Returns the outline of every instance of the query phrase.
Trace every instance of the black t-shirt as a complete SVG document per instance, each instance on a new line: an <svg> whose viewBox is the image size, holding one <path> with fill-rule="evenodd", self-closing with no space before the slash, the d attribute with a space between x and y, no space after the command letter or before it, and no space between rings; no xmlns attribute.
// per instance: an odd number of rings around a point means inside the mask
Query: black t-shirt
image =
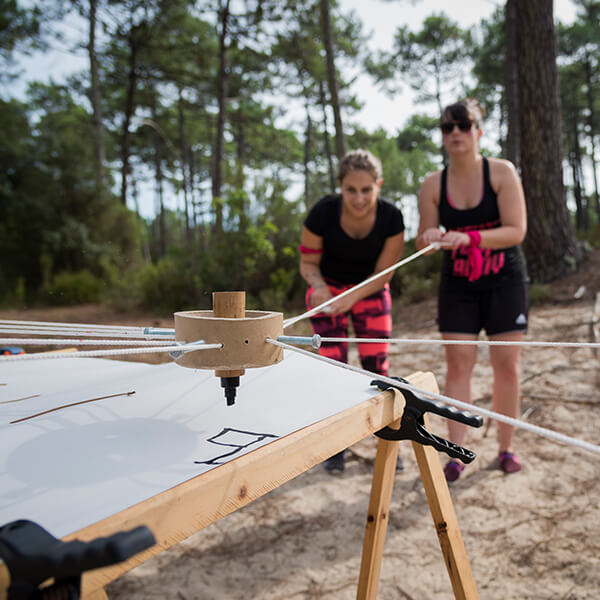
<svg viewBox="0 0 600 600"><path fill-rule="evenodd" d="M376 263L387 238L403 232L405 228L401 211L394 205L382 198L378 199L375 223L369 234L363 239L353 239L343 231L340 224L342 203L342 195L328 195L320 200L311 208L304 223L308 230L323 238L323 252L320 264L321 274L327 279L338 283L351 284L359 283L373 274Z"/></svg>

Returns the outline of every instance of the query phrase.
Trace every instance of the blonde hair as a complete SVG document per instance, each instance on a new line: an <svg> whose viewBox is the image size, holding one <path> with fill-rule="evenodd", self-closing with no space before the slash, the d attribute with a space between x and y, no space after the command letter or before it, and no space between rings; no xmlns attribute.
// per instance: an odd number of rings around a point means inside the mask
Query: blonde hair
<svg viewBox="0 0 600 600"><path fill-rule="evenodd" d="M383 176L381 161L370 152L364 149L357 149L346 153L339 163L337 179L340 183L348 173L352 171L365 171L372 175L373 179L378 182Z"/></svg>

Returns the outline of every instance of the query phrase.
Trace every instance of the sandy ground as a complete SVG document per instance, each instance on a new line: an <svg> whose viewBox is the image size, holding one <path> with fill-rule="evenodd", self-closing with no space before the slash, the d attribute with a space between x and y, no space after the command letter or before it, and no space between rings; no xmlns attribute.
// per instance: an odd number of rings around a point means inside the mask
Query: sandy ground
<svg viewBox="0 0 600 600"><path fill-rule="evenodd" d="M346 472L338 478L329 475L319 466L193 536L110 584L106 591L110 599L255 600L314 599L343 600L355 598L376 441L370 437L350 449ZM521 431L516 434L516 448L525 468L520 473L506 476L497 467L496 424L486 422L481 429L471 430L466 445L479 455L450 489L481 600L597 600L600 596L600 456ZM400 450L407 468L396 477L378 596L382 600L445 600L454 598L410 444L402 441ZM600 445L600 354L591 349L525 348L522 360L522 419ZM551 302L531 309L529 339L549 341L591 341L594 303L600 288L600 253L589 261L584 271L552 286ZM443 349L436 347L395 347L391 354L391 374L404 376L418 370L434 372L442 390L444 379ZM395 336L438 337L434 326L435 302L429 301L399 310ZM490 409L491 375L486 349L480 349L472 390L476 404ZM434 432L446 436L444 420L431 419ZM582 284L586 286L581 298L573 297ZM4 317L16 318L4 310Z"/></svg>

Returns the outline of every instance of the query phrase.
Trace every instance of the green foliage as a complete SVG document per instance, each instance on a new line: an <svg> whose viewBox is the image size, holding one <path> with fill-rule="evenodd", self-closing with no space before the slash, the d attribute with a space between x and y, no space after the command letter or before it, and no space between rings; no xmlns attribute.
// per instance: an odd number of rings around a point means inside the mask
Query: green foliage
<svg viewBox="0 0 600 600"><path fill-rule="evenodd" d="M112 279L110 301L117 306L130 309L137 305L164 313L191 308L211 308L211 291L246 290L248 308L279 309L302 290L296 290L298 256L295 244L287 243L291 236L296 243L299 230L300 217L294 204L284 200L276 183L264 199L264 205L270 209L252 218L248 214L248 198L240 189L220 199L224 217L224 230L218 233L207 226L192 244L171 244L167 256L157 259L155 263L145 265L125 280ZM171 214L170 227L178 223Z"/></svg>
<svg viewBox="0 0 600 600"><path fill-rule="evenodd" d="M86 269L76 272L63 271L54 276L49 286L43 290L43 295L44 299L48 304L55 305L72 305L98 302L102 299L102 295L104 288L103 282Z"/></svg>
<svg viewBox="0 0 600 600"><path fill-rule="evenodd" d="M264 307L264 309L276 311L284 311L289 303L290 294L297 280L297 275L295 270L284 269L280 267L270 274L268 288L264 289L259 292L259 306Z"/></svg>
<svg viewBox="0 0 600 600"><path fill-rule="evenodd" d="M36 5L25 7L17 0L3 0L0 4L0 83L15 77L16 73L11 73L10 68L14 66L15 52L29 53L34 48L40 48L44 46L40 33L43 19L49 17L44 12L41 7Z"/></svg>
<svg viewBox="0 0 600 600"><path fill-rule="evenodd" d="M141 305L156 312L169 313L179 310L198 308L197 297L197 290L201 287L199 279L191 270L189 262L183 256L171 255L159 260L156 264L146 265L137 275L132 282L131 290L138 299Z"/></svg>
<svg viewBox="0 0 600 600"><path fill-rule="evenodd" d="M439 109L448 102L441 99L461 95L460 83L466 74L466 58L465 47L471 47L471 31L461 29L459 25L443 14L434 15L425 18L420 31L412 31L406 26L400 26L396 29L392 51L380 52L378 57L367 61L367 70L373 74L380 83L387 83L388 87L394 88L393 80L400 74L404 75L413 89L418 92L418 99L424 101L435 101Z"/></svg>
<svg viewBox="0 0 600 600"><path fill-rule="evenodd" d="M433 272L430 277L426 278L411 274L406 274L402 279L402 287L400 297L400 302L404 305L428 299L434 297L437 291L439 280L439 274Z"/></svg>
<svg viewBox="0 0 600 600"><path fill-rule="evenodd" d="M0 292L0 301L7 303L62 302L100 298L131 309L141 305L167 312L188 307L209 307L212 290L246 289L249 307L276 309L301 300L305 286L298 274L298 242L306 207L330 190L328 145L333 148L322 29L317 2L299 3L275 1L234 4L225 41L227 82L219 75L218 7L216 3L150 0L142 4L113 0L98 4L99 93L103 116L106 181L98 190L94 146L96 132L90 110L90 77L87 71L72 77L66 85L32 84L25 100L0 100ZM392 48L369 61L369 69L393 91L408 83L420 93L418 98L444 104L469 91L483 100L504 134L506 119L504 13L499 6L490 19L465 31L445 15L430 15L417 30L399 26ZM394 133L381 129L369 133L349 120L358 105L350 86L370 51L357 15L343 13L339 2L330 2L340 99L349 148L366 147L381 158L384 170L383 195L399 205L413 225L417 218L416 195L425 174L439 167L437 119L419 113L407 114L403 129ZM597 0L578 0L576 22L559 28L564 140L570 170L587 174L599 135L600 90ZM43 42L45 24L64 15L69 6L88 18L86 3L47 3L7 1L0 9L0 59L6 75L11 75L11 60ZM405 266L392 280L393 291L405 301L434 294L441 255L437 253ZM163 208L152 222L146 223L115 196L127 156L129 185L125 200L132 202L132 188L172 207L174 194L187 201L186 211ZM213 187L220 86L225 83L223 178L217 193ZM578 232L581 240L599 244L595 197L587 189L579 196L590 228ZM301 205L290 198L301 179L306 192ZM301 102L305 113L299 119L289 99Z"/></svg>
<svg viewBox="0 0 600 600"><path fill-rule="evenodd" d="M489 19L482 21L478 28L476 39L473 39L470 53L474 61L472 72L476 83L467 91L467 95L477 98L487 110L488 119L493 118L497 119L500 123L505 122L507 113L505 85L506 79L506 45L504 7L498 7Z"/></svg>
<svg viewBox="0 0 600 600"><path fill-rule="evenodd" d="M18 278L15 282L11 281L9 284L6 280L3 280L2 274L0 271L0 306L21 308L27 306L26 297L25 279L22 277Z"/></svg>
<svg viewBox="0 0 600 600"><path fill-rule="evenodd" d="M595 222L590 225L589 229L582 231L577 231L577 238L581 243L583 247L584 253L594 248L600 248L600 223Z"/></svg>
<svg viewBox="0 0 600 600"><path fill-rule="evenodd" d="M543 283L536 283L531 283L529 290L529 299L530 305L540 304L548 300L550 293L550 289L548 285Z"/></svg>
<svg viewBox="0 0 600 600"><path fill-rule="evenodd" d="M427 255L409 263L396 272L392 280L390 285L393 297L399 297L403 304L426 299L435 295L439 281L439 275L441 268L442 252L436 252L430 255ZM415 240L409 240L405 245L405 257L413 254L416 250Z"/></svg>
<svg viewBox="0 0 600 600"><path fill-rule="evenodd" d="M135 268L140 264L142 231L136 216L117 203L113 197L95 193L93 155L89 139L91 134L89 114L77 104L62 86L31 86L32 107L41 115L32 126L25 105L14 101L0 103L0 121L11 143L0 143L0 159L5 167L0 174L0 270L8 288L13 290L17 280L25 281L26 295L30 300L43 299L56 304L63 298L70 303L77 297L93 296L95 292L83 275L71 282L65 278L65 273L88 273L109 282L115 279L113 273ZM60 274L58 285L54 278Z"/></svg>

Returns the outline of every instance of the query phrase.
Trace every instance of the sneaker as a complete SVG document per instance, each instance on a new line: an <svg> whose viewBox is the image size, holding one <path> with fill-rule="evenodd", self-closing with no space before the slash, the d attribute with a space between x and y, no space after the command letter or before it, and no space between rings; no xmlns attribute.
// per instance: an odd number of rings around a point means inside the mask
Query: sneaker
<svg viewBox="0 0 600 600"><path fill-rule="evenodd" d="M456 461L452 460L446 464L444 468L444 472L447 482L453 482L457 480L464 469L464 465Z"/></svg>
<svg viewBox="0 0 600 600"><path fill-rule="evenodd" d="M345 464L344 453L342 452L331 457L325 461L324 465L324 469L331 474L335 475L343 473L345 468Z"/></svg>
<svg viewBox="0 0 600 600"><path fill-rule="evenodd" d="M510 452L501 452L499 455L499 461L500 467L503 472L508 474L513 473L520 471L522 467L520 462L514 454Z"/></svg>
<svg viewBox="0 0 600 600"><path fill-rule="evenodd" d="M395 469L397 473L402 472L405 470L405 466L402 457L399 455L398 455Z"/></svg>

